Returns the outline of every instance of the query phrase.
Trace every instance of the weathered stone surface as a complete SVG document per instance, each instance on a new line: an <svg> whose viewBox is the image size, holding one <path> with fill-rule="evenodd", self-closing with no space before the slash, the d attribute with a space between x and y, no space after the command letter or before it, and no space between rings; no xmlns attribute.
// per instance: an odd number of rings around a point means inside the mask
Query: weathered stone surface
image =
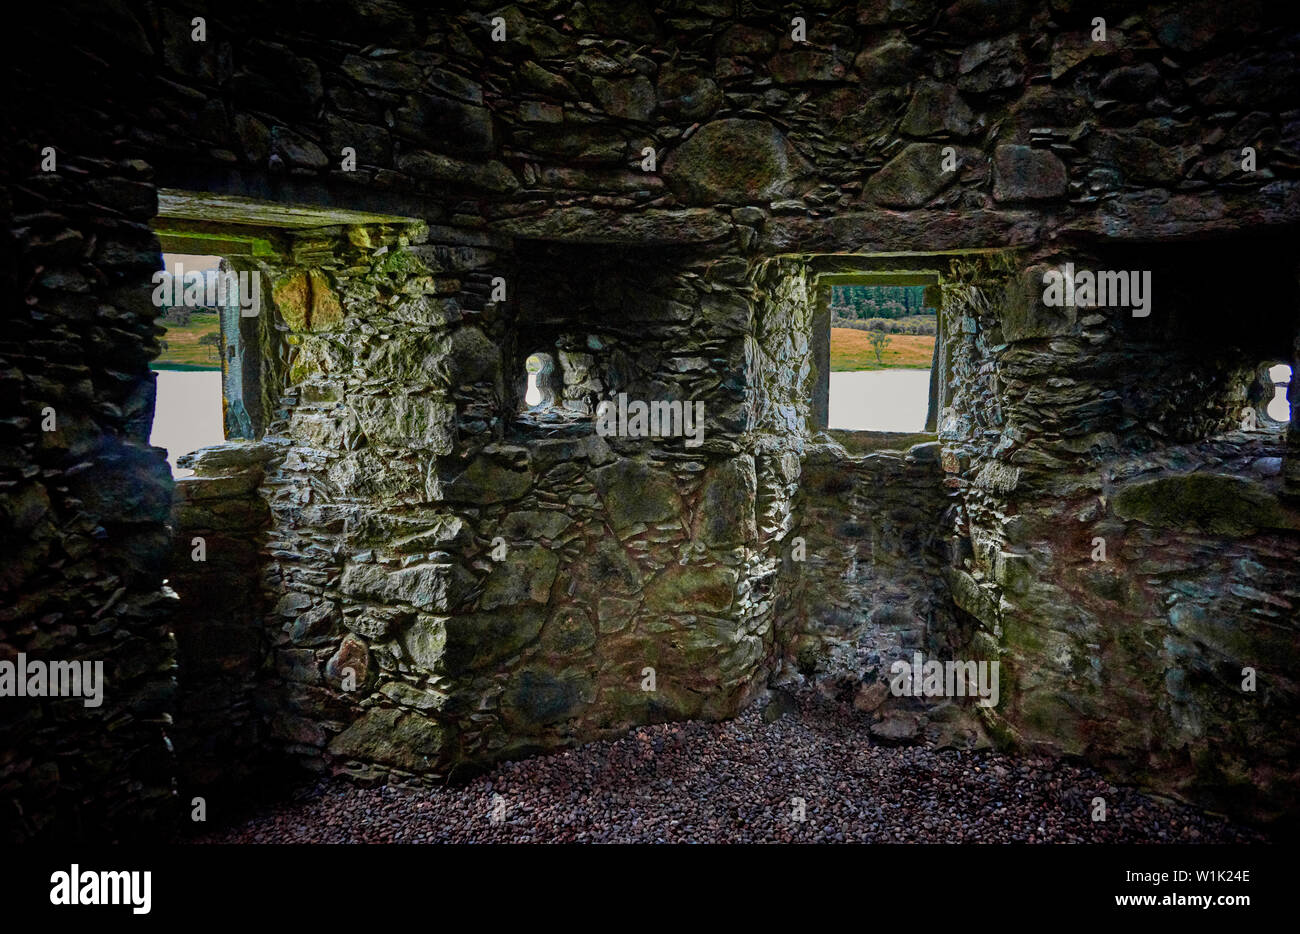
<svg viewBox="0 0 1300 934"><path fill-rule="evenodd" d="M335 342L327 338L314 338L302 337L297 345L297 353L293 357L289 372L289 380L296 384L332 378L347 368L351 362L346 351ZM318 383L314 383L310 392L314 392Z"/></svg>
<svg viewBox="0 0 1300 934"><path fill-rule="evenodd" d="M634 214L577 207L561 213L546 212L496 221L493 228L516 236L561 239L575 242L641 244L679 244L683 242L707 243L730 235L734 228L729 219L712 209L648 210Z"/></svg>
<svg viewBox="0 0 1300 934"><path fill-rule="evenodd" d="M276 669L279 676L287 681L309 684L319 684L322 680L317 660L314 651L306 649L288 649L279 651L276 656Z"/></svg>
<svg viewBox="0 0 1300 934"><path fill-rule="evenodd" d="M359 688L366 682L369 669L369 653L365 642L353 634L349 634L342 639L339 647L326 663L325 676L328 681L345 689L351 683L353 689Z"/></svg>
<svg viewBox="0 0 1300 934"><path fill-rule="evenodd" d="M389 682L380 686L379 690L393 702L403 707L412 708L418 711L445 711L448 707L448 697L441 693L421 690L403 682Z"/></svg>
<svg viewBox="0 0 1300 934"><path fill-rule="evenodd" d="M337 459L328 470L328 479L333 483L385 504L422 502L427 499L424 473L411 457L400 459L380 453L368 447L354 452L348 452Z"/></svg>
<svg viewBox="0 0 1300 934"><path fill-rule="evenodd" d="M380 640L387 638L411 613L394 608L380 607L367 607L358 612L343 617L346 628L367 639Z"/></svg>
<svg viewBox="0 0 1300 934"><path fill-rule="evenodd" d="M917 207L925 204L956 181L957 171L944 171L944 146L932 143L912 143L871 177L864 191L864 197L880 205L892 207Z"/></svg>
<svg viewBox="0 0 1300 934"><path fill-rule="evenodd" d="M306 642L329 633L334 616L332 604L326 603L319 605L300 615L295 619L291 633L291 637L295 643Z"/></svg>
<svg viewBox="0 0 1300 934"><path fill-rule="evenodd" d="M960 93L951 85L928 82L918 87L899 128L902 132L911 136L926 137L944 134L960 137L969 136L976 129L976 115L961 97Z"/></svg>
<svg viewBox="0 0 1300 934"><path fill-rule="evenodd" d="M301 611L312 605L312 598L308 594L290 591L276 601L276 612L283 617L294 617Z"/></svg>
<svg viewBox="0 0 1300 934"><path fill-rule="evenodd" d="M1019 34L1012 33L1002 38L982 41L967 48L962 54L958 62L957 84L964 92L981 93L1013 87L1021 83L1026 61Z"/></svg>
<svg viewBox="0 0 1300 934"><path fill-rule="evenodd" d="M706 120L724 103L725 97L714 81L686 70L666 66L660 69L656 90L659 109L671 115L679 114L682 118L690 120Z"/></svg>
<svg viewBox="0 0 1300 934"><path fill-rule="evenodd" d="M774 200L782 195L792 179L806 171L808 167L775 125L757 120L731 118L706 124L665 159L663 174L670 188L687 203L745 202Z"/></svg>
<svg viewBox="0 0 1300 934"><path fill-rule="evenodd" d="M310 282L306 271L302 269L294 269L273 281L271 296L274 306L290 329L298 331L307 330L311 307L311 297Z"/></svg>
<svg viewBox="0 0 1300 934"><path fill-rule="evenodd" d="M440 327L455 323L461 319L461 311L455 299L442 299L427 295L419 295L397 303L392 310L393 318L398 321L435 327Z"/></svg>
<svg viewBox="0 0 1300 934"><path fill-rule="evenodd" d="M443 490L445 498L450 501L486 504L517 499L533 485L533 475L525 463L521 468L514 463L489 455L483 455L473 460L445 483Z"/></svg>
<svg viewBox="0 0 1300 934"><path fill-rule="evenodd" d="M344 57L341 67L343 72L363 84L384 89L400 89L412 86L419 82L421 75L419 68L413 64L394 59L377 59L352 55Z"/></svg>
<svg viewBox="0 0 1300 934"><path fill-rule="evenodd" d="M1284 508L1275 495L1257 481L1229 475L1194 473L1180 476L1160 477L1123 488L1114 496L1114 509L1117 515L1156 526L1194 531L1201 530L1224 535L1241 535L1268 528L1300 528L1300 516Z"/></svg>
<svg viewBox="0 0 1300 934"><path fill-rule="evenodd" d="M592 80L592 88L596 98L604 109L613 116L635 121L647 121L654 111L656 100L654 87L647 78L639 75L631 79L609 80L598 76Z"/></svg>
<svg viewBox="0 0 1300 934"><path fill-rule="evenodd" d="M505 164L494 160L482 163L459 160L437 153L418 150L401 155L396 162L398 168L414 177L461 184L467 184L490 192L501 193L511 192L519 187L519 181Z"/></svg>
<svg viewBox="0 0 1300 934"><path fill-rule="evenodd" d="M744 24L734 24L728 26L719 37L716 44L716 52L722 56L751 55L764 57L775 51L777 43L771 32Z"/></svg>
<svg viewBox="0 0 1300 934"><path fill-rule="evenodd" d="M944 577L948 584L955 604L963 610L990 627L996 626L999 618L996 606L986 592L979 585L970 574L955 568L944 568Z"/></svg>
<svg viewBox="0 0 1300 934"><path fill-rule="evenodd" d="M503 701L503 712L507 719L520 725L542 725L567 719L575 715L593 699L592 684L588 675L580 669L566 669L557 673L548 668L533 667L520 670L508 685Z"/></svg>
<svg viewBox="0 0 1300 934"><path fill-rule="evenodd" d="M617 541L601 540L572 566L571 575L575 592L594 597L610 594L629 595L639 590L642 582L642 574L627 552Z"/></svg>
<svg viewBox="0 0 1300 934"><path fill-rule="evenodd" d="M706 473L695 523L695 537L711 547L722 547L754 542L757 534L754 516L756 500L756 478L752 457L744 456L730 460Z"/></svg>
<svg viewBox="0 0 1300 934"><path fill-rule="evenodd" d="M446 619L425 614L420 614L402 634L401 643L407 654L417 665L426 670L433 670L439 667L442 663L447 641Z"/></svg>
<svg viewBox="0 0 1300 934"><path fill-rule="evenodd" d="M309 327L313 331L323 331L333 329L341 323L343 315L342 307L337 296L331 288L328 280L321 271L313 269L308 271L308 280L310 284L311 302Z"/></svg>
<svg viewBox="0 0 1300 934"><path fill-rule="evenodd" d="M1057 267L1044 264L1030 267L1008 286L1001 310L1002 334L1007 341L1045 338L1069 333L1074 330L1078 309L1073 306L1049 306L1044 301L1045 275Z"/></svg>
<svg viewBox="0 0 1300 934"><path fill-rule="evenodd" d="M444 336L423 331L413 331L371 343L366 353L358 355L356 363L361 365L377 379L415 385L431 384L439 390L447 387L445 360L449 350L449 342ZM436 325L440 314L437 302L418 299L397 306L395 317L403 321L419 317L422 323Z"/></svg>
<svg viewBox="0 0 1300 934"><path fill-rule="evenodd" d="M1102 159L1118 168L1123 178L1132 184L1174 185L1182 178L1188 165L1198 154L1197 148L1163 145L1148 137L1136 133L1104 131L1089 140L1089 148Z"/></svg>
<svg viewBox="0 0 1300 934"><path fill-rule="evenodd" d="M672 484L649 465L629 460L623 460L592 471L592 482L600 493L612 528L617 532L625 530L642 523L661 522L680 514L680 500Z"/></svg>
<svg viewBox="0 0 1300 934"><path fill-rule="evenodd" d="M374 442L408 449L423 450L437 455L451 452L455 436L455 409L451 405L427 396L404 395L400 396L359 396L352 402L362 431Z"/></svg>
<svg viewBox="0 0 1300 934"><path fill-rule="evenodd" d="M571 526L574 520L563 512L549 510L545 511L530 510L511 513L502 521L501 532L507 541L521 541L543 539L554 539Z"/></svg>
<svg viewBox="0 0 1300 934"><path fill-rule="evenodd" d="M542 604L548 603L551 586L555 579L559 562L558 558L552 550L538 546L527 546L510 549L505 559L496 563L486 580L478 605L481 610L491 610L499 607L510 606L527 601Z"/></svg>
<svg viewBox="0 0 1300 934"><path fill-rule="evenodd" d="M914 63L918 50L904 39L895 36L878 45L866 48L855 57L854 68L861 76L865 84L870 87L883 87L893 85L905 85L914 76Z"/></svg>
<svg viewBox="0 0 1300 934"><path fill-rule="evenodd" d="M449 735L446 728L431 718L393 708L376 708L367 712L331 741L328 747L330 754L341 759L380 763L411 772L425 772L436 768L445 750Z"/></svg>
<svg viewBox="0 0 1300 934"><path fill-rule="evenodd" d="M695 612L716 613L725 611L732 605L737 577L736 570L725 567L701 567L693 565L671 565L652 580L646 588L647 604L672 612L691 613Z"/></svg>
<svg viewBox="0 0 1300 934"><path fill-rule="evenodd" d="M444 621L446 640L439 669L453 675L486 667L509 658L534 641L540 633L546 612L538 607L525 605L497 612L468 614L451 617Z"/></svg>
<svg viewBox="0 0 1300 934"><path fill-rule="evenodd" d="M814 81L833 82L843 78L848 73L847 58L843 53L836 54L816 50L797 49L777 54L768 60L768 70L774 80L780 84L802 84Z"/></svg>
<svg viewBox="0 0 1300 934"><path fill-rule="evenodd" d="M500 351L478 328L464 327L457 330L452 336L447 362L451 385L465 385L477 382L489 382L495 384L501 380L501 364Z"/></svg>
<svg viewBox="0 0 1300 934"><path fill-rule="evenodd" d="M400 554L407 554L446 549L465 543L470 535L468 523L458 516L442 514L422 514L398 515L386 513L371 513L361 517L350 529L352 539L358 546L367 547L383 544Z"/></svg>
<svg viewBox="0 0 1300 934"><path fill-rule="evenodd" d="M1049 151L1032 149L1026 146L1004 145L996 148L994 160L994 198L999 201L1019 201L1057 198L1067 191L1068 180L1065 166L1058 157Z"/></svg>
<svg viewBox="0 0 1300 934"><path fill-rule="evenodd" d="M854 709L863 712L872 712L881 706L889 695L889 688L883 681L868 685L863 685L854 698L853 705Z"/></svg>
<svg viewBox="0 0 1300 934"><path fill-rule="evenodd" d="M166 464L148 450L124 446L116 456L100 458L98 476L93 478L84 472L71 477L70 489L83 506L106 522L161 521L170 511L171 484L166 472Z"/></svg>
<svg viewBox="0 0 1300 934"><path fill-rule="evenodd" d="M198 475L181 479L176 482L175 495L189 501L213 500L246 495L257 489L261 478L257 471L246 471L233 476L219 476L215 477Z"/></svg>
<svg viewBox="0 0 1300 934"><path fill-rule="evenodd" d="M900 743L910 741L916 738L919 733L919 721L916 716L898 713L888 716L884 719L871 725L870 730L871 734L878 739L888 743Z"/></svg>
<svg viewBox="0 0 1300 934"><path fill-rule="evenodd" d="M576 653L589 649L595 645L597 638L595 628L585 612L576 608L569 608L560 612L546 624L542 634L542 646L545 651L567 658Z"/></svg>
<svg viewBox="0 0 1300 934"><path fill-rule="evenodd" d="M431 564L413 566L390 571L378 565L366 564L350 564L346 566L339 587L345 593L367 598L410 604L421 609L444 612L458 604L467 591L469 578L466 571L453 564Z"/></svg>
<svg viewBox="0 0 1300 934"><path fill-rule="evenodd" d="M438 95L427 94L407 99L408 103L394 112L396 133L412 140L462 156L483 156L493 152L495 138L491 115L487 109Z"/></svg>

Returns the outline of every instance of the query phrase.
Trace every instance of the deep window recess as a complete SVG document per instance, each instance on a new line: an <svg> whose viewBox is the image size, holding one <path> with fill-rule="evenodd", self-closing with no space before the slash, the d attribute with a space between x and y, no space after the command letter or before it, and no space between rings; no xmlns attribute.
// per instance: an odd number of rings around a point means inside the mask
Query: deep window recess
<svg viewBox="0 0 1300 934"><path fill-rule="evenodd" d="M151 364L156 380L156 401L150 444L167 450L168 461L175 475L186 475L191 472L176 469L176 457L224 441L222 393L222 358L225 348L222 332L222 300L229 304L231 297L219 288L221 257L183 254L164 254L164 273L151 284L153 301L158 312L157 324L166 329L159 339L163 351Z"/></svg>

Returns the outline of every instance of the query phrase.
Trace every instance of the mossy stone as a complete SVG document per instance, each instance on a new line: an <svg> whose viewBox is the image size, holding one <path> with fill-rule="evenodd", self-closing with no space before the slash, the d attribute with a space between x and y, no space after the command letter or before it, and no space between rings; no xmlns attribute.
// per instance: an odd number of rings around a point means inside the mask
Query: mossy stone
<svg viewBox="0 0 1300 934"><path fill-rule="evenodd" d="M646 605L652 611L679 613L719 613L729 609L734 598L738 572L731 568L673 564L664 569L646 588Z"/></svg>
<svg viewBox="0 0 1300 934"><path fill-rule="evenodd" d="M412 772L424 772L436 769L448 745L449 731L441 723L428 717L394 708L381 708L368 711L330 742L328 749L331 754L340 758L379 763Z"/></svg>
<svg viewBox="0 0 1300 934"><path fill-rule="evenodd" d="M1120 491L1113 499L1114 512L1122 518L1139 521L1151 526L1228 535L1246 535L1263 528L1300 529L1300 516L1282 506L1277 497L1256 481L1224 474L1195 473L1178 476L1163 477L1130 486Z"/></svg>
<svg viewBox="0 0 1300 934"><path fill-rule="evenodd" d="M502 711L507 720L522 726L539 726L567 719L575 715L594 698L594 688L590 676L583 670L571 668L558 672L542 667L528 667L519 671L509 683L502 701Z"/></svg>

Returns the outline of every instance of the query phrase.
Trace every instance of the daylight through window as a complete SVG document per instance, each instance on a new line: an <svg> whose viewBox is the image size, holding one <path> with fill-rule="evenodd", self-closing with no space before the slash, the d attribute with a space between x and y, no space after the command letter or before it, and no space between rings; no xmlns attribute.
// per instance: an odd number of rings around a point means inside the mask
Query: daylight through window
<svg viewBox="0 0 1300 934"><path fill-rule="evenodd" d="M155 412L150 444L166 449L173 474L184 475L190 471L177 471L176 460L180 455L224 441L221 362L222 342L220 315L222 292L218 287L220 257L207 255L164 254L164 275L154 288L155 304L158 308L158 324L167 329L159 339L163 351L151 365L157 380Z"/></svg>
<svg viewBox="0 0 1300 934"><path fill-rule="evenodd" d="M835 285L831 287L830 379L828 427L834 429L910 432L924 431L928 408L930 379L937 329L937 309L924 305L925 286L857 285Z"/></svg>

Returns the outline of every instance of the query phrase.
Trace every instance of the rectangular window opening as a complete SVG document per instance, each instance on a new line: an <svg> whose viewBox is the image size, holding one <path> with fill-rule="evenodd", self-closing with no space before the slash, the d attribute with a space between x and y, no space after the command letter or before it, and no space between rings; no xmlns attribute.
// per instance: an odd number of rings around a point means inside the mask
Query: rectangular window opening
<svg viewBox="0 0 1300 934"><path fill-rule="evenodd" d="M829 307L829 390L827 427L832 430L915 434L932 430L933 375L938 337L938 289L913 277L902 277L896 282L867 279L860 281L833 281L827 288Z"/></svg>
<svg viewBox="0 0 1300 934"><path fill-rule="evenodd" d="M167 330L158 338L163 350L150 365L156 376L156 402L150 444L165 449L174 476L181 477L193 472L177 468L177 457L225 441L223 402L222 356L227 344L222 332L221 307L237 301L220 282L223 258L213 255L164 253L164 277L154 283L153 293L158 311L157 324Z"/></svg>

